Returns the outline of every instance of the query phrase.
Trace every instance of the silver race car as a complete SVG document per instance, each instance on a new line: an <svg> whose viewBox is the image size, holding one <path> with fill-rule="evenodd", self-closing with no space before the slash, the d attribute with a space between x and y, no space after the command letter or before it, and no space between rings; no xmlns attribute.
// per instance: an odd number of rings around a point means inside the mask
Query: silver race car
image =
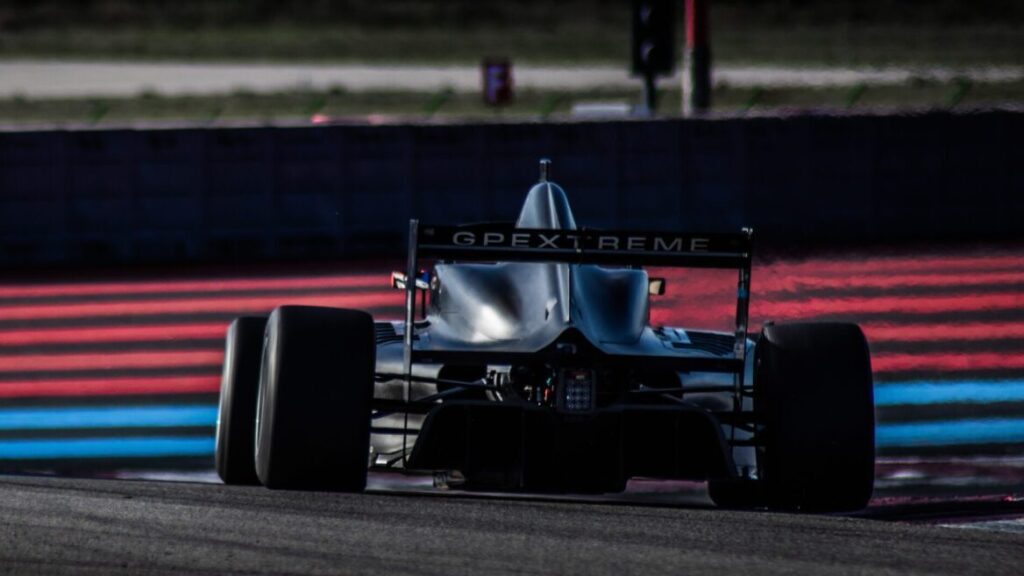
<svg viewBox="0 0 1024 576"><path fill-rule="evenodd" d="M216 467L226 484L263 484L272 488L362 491L370 468L430 474L449 487L532 492L618 492L631 477L707 480L712 499L721 506L840 511L864 508L873 490L874 413L869 352L863 333L857 325L834 323L765 324L756 338L747 337L753 232L726 234L596 230L577 226L564 190L548 179L549 163L542 160L540 182L531 188L516 223L445 226L410 222L407 270L392 274L392 284L405 294L405 320L379 323L363 311L284 305L265 317L239 317L228 328L216 441ZM725 268L738 271L735 330L729 333L649 325L649 297L665 293L665 279L650 277L643 266Z"/></svg>

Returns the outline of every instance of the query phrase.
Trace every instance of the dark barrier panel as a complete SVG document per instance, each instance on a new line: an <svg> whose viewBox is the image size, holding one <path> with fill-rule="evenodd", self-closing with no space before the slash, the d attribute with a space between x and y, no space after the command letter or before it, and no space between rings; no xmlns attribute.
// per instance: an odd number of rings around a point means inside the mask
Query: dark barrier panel
<svg viewBox="0 0 1024 576"><path fill-rule="evenodd" d="M259 259L402 252L408 218L447 222L514 219L526 189L534 182L540 156L554 159L554 178L567 189L580 222L593 226L733 231L742 226L754 226L762 240L873 241L1021 237L1020 215L1024 213L1024 114L1000 111L968 114L933 113L909 116L802 116L787 118L544 124L349 126L25 132L0 132L0 263L23 264Z"/></svg>

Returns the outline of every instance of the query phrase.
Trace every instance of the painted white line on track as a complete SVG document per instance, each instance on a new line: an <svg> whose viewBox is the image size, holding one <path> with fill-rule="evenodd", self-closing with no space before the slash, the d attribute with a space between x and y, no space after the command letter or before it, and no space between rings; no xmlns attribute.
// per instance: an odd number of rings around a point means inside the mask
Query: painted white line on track
<svg viewBox="0 0 1024 576"><path fill-rule="evenodd" d="M140 470L138 471L123 471L116 474L115 478L126 480L139 480L172 482L222 483L215 470Z"/></svg>
<svg viewBox="0 0 1024 576"><path fill-rule="evenodd" d="M976 529L1011 533L1024 534L1024 517L1020 518L1000 520L994 520L979 522L973 522L949 524L942 524L943 527L967 529Z"/></svg>

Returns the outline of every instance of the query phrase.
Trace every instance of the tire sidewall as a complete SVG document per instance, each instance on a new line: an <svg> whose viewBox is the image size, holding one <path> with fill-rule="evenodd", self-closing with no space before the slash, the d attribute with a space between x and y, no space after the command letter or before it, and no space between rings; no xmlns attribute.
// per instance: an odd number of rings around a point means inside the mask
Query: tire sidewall
<svg viewBox="0 0 1024 576"><path fill-rule="evenodd" d="M259 367L266 317L240 317L231 322L227 331L215 439L215 467L222 480L229 484L258 484L253 457L257 393L259 385Z"/></svg>

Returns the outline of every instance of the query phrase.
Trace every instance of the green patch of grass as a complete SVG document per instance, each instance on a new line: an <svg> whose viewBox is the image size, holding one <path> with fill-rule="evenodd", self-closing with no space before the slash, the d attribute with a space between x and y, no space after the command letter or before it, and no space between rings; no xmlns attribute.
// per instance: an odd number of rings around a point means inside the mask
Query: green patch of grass
<svg viewBox="0 0 1024 576"><path fill-rule="evenodd" d="M449 63L476 63L487 55L507 56L519 61L548 62L625 62L629 54L628 38L623 30L612 32L583 23L556 29L517 28L510 30L477 29L453 30L443 27L370 29L346 26L308 28L289 26L182 29L166 28L144 29L101 29L39 30L0 34L0 57L104 58L134 60L318 61Z"/></svg>
<svg viewBox="0 0 1024 576"><path fill-rule="evenodd" d="M42 123L53 125L83 124L98 125L124 124L139 121L183 121L204 123L237 120L270 121L306 120L315 114L335 118L362 118L373 115L412 119L537 120L569 116L574 104L585 102L626 102L637 105L643 97L639 82L635 89L575 91L520 90L511 106L500 108L487 107L479 94L442 91L435 93L411 92L350 92L342 90L298 90L267 94L242 91L223 95L171 96L149 93L130 98L83 99L35 99L22 97L0 98L0 124ZM852 87L814 89L796 88L717 88L713 95L714 110L721 112L761 112L782 109L831 109L839 111L891 107L933 108L972 107L1024 101L1024 82L964 84L956 80L946 83L921 81L899 86L863 86L851 97ZM663 116L678 116L681 105L678 86L661 85L659 113Z"/></svg>
<svg viewBox="0 0 1024 576"><path fill-rule="evenodd" d="M622 0L443 0L276 0L272 2L239 2L235 0L117 1L35 0L31 2L0 0L0 58L30 57L202 60L238 60L474 63L489 55L504 55L521 62L629 64L632 3ZM1024 64L1024 4L1017 0L782 0L755 3L748 0L713 0L710 4L712 50L718 62L743 63L874 65L917 63L951 65ZM677 3L677 43L680 50L684 39L682 1Z"/></svg>
<svg viewBox="0 0 1024 576"><path fill-rule="evenodd" d="M1024 23L1009 21L1004 23L965 24L956 26L939 26L924 24L865 24L843 23L807 25L739 25L714 30L713 56L720 62L762 64L771 63L848 66L923 65L964 66L995 65L1024 65Z"/></svg>
<svg viewBox="0 0 1024 576"><path fill-rule="evenodd" d="M276 25L263 27L112 29L95 28L43 29L0 33L0 57L104 58L133 60L338 61L368 62L475 63L487 55L507 56L518 62L560 64L571 63L629 64L629 21L611 23L584 21L551 27L512 26L498 29L483 27L455 30L439 24L430 27L372 29L343 25L306 28L292 25ZM830 24L810 27L744 26L714 28L711 47L716 62L727 63L870 66L901 64L925 64L955 66L994 65L1024 65L1024 25L1010 23L938 28L915 26Z"/></svg>
<svg viewBox="0 0 1024 576"><path fill-rule="evenodd" d="M876 108L925 108L946 109L990 106L1024 101L1024 81L1001 83L972 83L967 90L961 81L951 82L917 81L905 85L837 87L809 89L805 88L718 88L713 95L716 110L736 110L769 111L781 108L821 108L851 111Z"/></svg>

